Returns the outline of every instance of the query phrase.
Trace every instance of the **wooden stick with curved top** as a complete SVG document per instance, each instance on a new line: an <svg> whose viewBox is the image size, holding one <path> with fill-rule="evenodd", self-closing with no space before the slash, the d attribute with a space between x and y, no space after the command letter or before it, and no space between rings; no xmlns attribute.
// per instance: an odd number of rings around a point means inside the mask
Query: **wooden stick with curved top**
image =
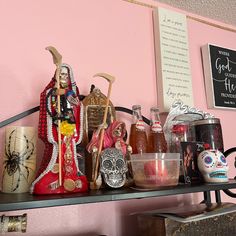
<svg viewBox="0 0 236 236"><path fill-rule="evenodd" d="M96 188L96 181L98 177L98 173L99 167L100 156L102 149L104 137L104 133L105 131L104 127L106 124L107 117L109 104L111 92L112 84L115 80L115 77L112 76L108 74L104 73L98 73L93 76L94 77L102 77L106 79L109 83L108 91L106 100L105 109L104 113L102 126L100 135L98 153L96 157L95 167L94 172L94 178L93 180L94 188Z"/></svg>
<svg viewBox="0 0 236 236"><path fill-rule="evenodd" d="M61 132L60 128L61 124L60 117L61 110L60 103L60 95L58 92L57 97L57 103L58 121L58 154L59 172L59 186L63 185L62 184L62 168L61 151ZM51 53L53 57L53 61L56 66L56 76L57 88L59 91L60 87L60 80L59 78L62 61L62 57L60 53L54 47L50 46L46 47L46 49Z"/></svg>

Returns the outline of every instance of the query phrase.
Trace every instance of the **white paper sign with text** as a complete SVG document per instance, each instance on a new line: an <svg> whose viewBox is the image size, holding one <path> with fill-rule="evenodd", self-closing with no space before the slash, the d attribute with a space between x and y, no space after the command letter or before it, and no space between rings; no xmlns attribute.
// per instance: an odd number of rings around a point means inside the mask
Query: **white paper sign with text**
<svg viewBox="0 0 236 236"><path fill-rule="evenodd" d="M186 15L175 12L163 8L159 8L154 11L154 22L155 44L156 53L157 73L158 104L162 112L163 111L168 111L172 103L176 100L181 100L185 105L193 106L192 82L189 58L189 50L188 41L187 22Z"/></svg>

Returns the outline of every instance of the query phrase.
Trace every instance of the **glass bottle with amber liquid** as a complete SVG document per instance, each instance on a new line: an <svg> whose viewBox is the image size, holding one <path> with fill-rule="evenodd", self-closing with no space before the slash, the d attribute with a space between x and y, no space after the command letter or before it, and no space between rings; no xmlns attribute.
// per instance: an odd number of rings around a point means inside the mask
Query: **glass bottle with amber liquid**
<svg viewBox="0 0 236 236"><path fill-rule="evenodd" d="M148 137L148 152L151 153L165 153L167 150L167 144L164 133L162 127L160 119L159 110L157 107L152 107L150 110L150 131Z"/></svg>
<svg viewBox="0 0 236 236"><path fill-rule="evenodd" d="M129 141L129 143L132 148L132 153L135 154L139 154L146 153L147 151L147 136L144 122L142 117L141 110L141 106L139 105L134 105L132 106L133 116L133 121L131 125Z"/></svg>

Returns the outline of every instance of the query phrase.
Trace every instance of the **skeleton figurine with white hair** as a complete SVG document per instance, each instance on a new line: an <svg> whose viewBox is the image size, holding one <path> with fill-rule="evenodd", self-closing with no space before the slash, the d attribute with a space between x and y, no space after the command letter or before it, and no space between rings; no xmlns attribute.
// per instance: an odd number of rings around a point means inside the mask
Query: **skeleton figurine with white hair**
<svg viewBox="0 0 236 236"><path fill-rule="evenodd" d="M83 135L83 106L79 99L79 91L73 76L72 68L66 64L61 64L59 75L59 80L56 79L57 72L41 94L40 101L39 130L38 129L39 138L44 142L45 146L42 162L35 180L32 184L31 192L34 194L54 194L80 192L86 192L88 189L87 179L80 169L77 157L76 145L81 143Z"/></svg>

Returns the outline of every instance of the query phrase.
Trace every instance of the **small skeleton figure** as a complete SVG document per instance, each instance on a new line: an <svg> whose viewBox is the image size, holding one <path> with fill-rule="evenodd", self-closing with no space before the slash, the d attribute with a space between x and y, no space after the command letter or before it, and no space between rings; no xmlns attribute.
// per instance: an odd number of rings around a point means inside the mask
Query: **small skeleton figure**
<svg viewBox="0 0 236 236"><path fill-rule="evenodd" d="M83 106L79 100L79 92L73 77L72 70L69 65L62 64L59 77L60 87L56 87L57 84L55 76L41 94L40 103L39 135L39 136L45 144L44 154L38 175L35 181L33 182L31 192L35 194L52 194L74 192L84 192L88 190L88 185L86 177L80 169L77 158L76 147L82 141L83 129L82 119L83 113ZM59 162L59 146L58 129L60 129L61 149L61 169ZM61 185L59 180L60 172L61 172ZM58 102L60 99L60 106L58 106ZM60 119L60 127L58 127L59 121Z"/></svg>
<svg viewBox="0 0 236 236"><path fill-rule="evenodd" d="M102 125L106 106L107 98L101 91L101 90L93 85L92 84L90 94L85 97L82 101L84 107L83 126L84 127L83 134L83 138L82 142L84 146L87 146L95 132L98 134L99 136L101 128L101 123ZM93 161L97 158L92 156L92 154L97 152L98 150L94 150L93 152L89 153L88 153L86 149L85 154L86 155L85 162L85 171L87 178L90 182L93 181L94 177L95 162ZM106 122L108 125L115 120L115 115L116 115L114 106L110 100L109 102ZM98 148L94 147L94 149ZM98 131L96 132L97 129Z"/></svg>
<svg viewBox="0 0 236 236"><path fill-rule="evenodd" d="M125 156L130 154L131 152L131 147L127 144L125 143L124 138L126 134L126 127L124 122L117 121L113 121L109 126L108 128L104 126L105 130L106 128L104 136L103 149L114 147L122 151L123 155ZM100 132L102 127L100 126L94 133L90 142L87 147L88 152L93 153L91 152L96 152L98 149Z"/></svg>

